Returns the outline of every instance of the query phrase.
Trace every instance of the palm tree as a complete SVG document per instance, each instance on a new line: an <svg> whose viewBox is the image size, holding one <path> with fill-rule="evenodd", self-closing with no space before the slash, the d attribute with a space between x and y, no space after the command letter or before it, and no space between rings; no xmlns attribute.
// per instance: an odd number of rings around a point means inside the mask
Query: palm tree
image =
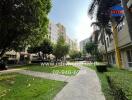
<svg viewBox="0 0 132 100"><path fill-rule="evenodd" d="M111 15L111 7L117 4L121 3L121 1L119 0L93 0L93 1L88 11L88 15L90 15L93 19L93 15L95 15L94 11L95 12L96 11L97 12L96 15L96 20L102 24L104 26L108 24L111 20L110 21Z"/></svg>
<svg viewBox="0 0 132 100"><path fill-rule="evenodd" d="M107 48L105 38L105 34L108 34L110 36L112 33L111 28L112 30L112 25L110 23L114 20L112 19L111 21L111 7L115 5L119 4L122 2L119 0L93 0L93 1L89 9L88 13L91 17L92 19L94 14L95 15L94 11L95 12L96 10L96 21L98 21L92 24L94 24L98 26L99 26L100 30L100 35L101 33L100 37L102 42L104 43L105 47L106 54L108 63L109 65L108 57ZM121 23L123 21L123 17L119 17L115 19L114 19L117 23L117 25Z"/></svg>
<svg viewBox="0 0 132 100"><path fill-rule="evenodd" d="M101 26L103 25L99 22L94 22L90 25L92 26L95 25L99 27L99 29L94 32L95 34L94 42L97 43L99 42L97 41L101 41L104 46L105 46L105 50L106 56L107 60L106 58L108 64L109 64L108 55L107 47L105 37L105 35L108 35L110 39L110 35L112 34L111 26L112 25L108 24L105 26ZM98 40L98 38L99 38L99 39Z"/></svg>

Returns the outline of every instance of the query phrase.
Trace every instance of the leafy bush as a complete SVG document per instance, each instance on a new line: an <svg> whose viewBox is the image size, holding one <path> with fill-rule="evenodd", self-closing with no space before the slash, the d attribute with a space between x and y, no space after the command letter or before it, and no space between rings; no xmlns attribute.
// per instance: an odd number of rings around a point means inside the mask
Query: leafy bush
<svg viewBox="0 0 132 100"><path fill-rule="evenodd" d="M115 96L115 100L132 100L132 73L128 71L118 71L120 72L107 73L107 74L109 81L111 87L113 91L113 95Z"/></svg>
<svg viewBox="0 0 132 100"><path fill-rule="evenodd" d="M96 68L98 72L106 72L107 70L107 65L102 65L98 64L100 65L96 65Z"/></svg>
<svg viewBox="0 0 132 100"><path fill-rule="evenodd" d="M70 51L69 55L72 60L74 61L75 60L79 60L81 58L82 54L81 52L75 50L71 50L73 51Z"/></svg>

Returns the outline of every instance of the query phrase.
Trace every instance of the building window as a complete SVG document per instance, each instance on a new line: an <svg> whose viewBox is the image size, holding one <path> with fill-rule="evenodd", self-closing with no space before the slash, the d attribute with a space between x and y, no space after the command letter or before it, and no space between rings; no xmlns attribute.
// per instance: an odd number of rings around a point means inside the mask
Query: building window
<svg viewBox="0 0 132 100"><path fill-rule="evenodd" d="M115 64L116 62L115 58L115 54L113 52L112 55L112 63Z"/></svg>
<svg viewBox="0 0 132 100"><path fill-rule="evenodd" d="M121 23L117 26L118 33L119 32L124 28L122 27L126 24L123 22Z"/></svg>
<svg viewBox="0 0 132 100"><path fill-rule="evenodd" d="M132 50L128 50L127 52L127 56L128 62L129 67L132 67Z"/></svg>
<svg viewBox="0 0 132 100"><path fill-rule="evenodd" d="M109 47L109 38L107 36L107 47Z"/></svg>
<svg viewBox="0 0 132 100"><path fill-rule="evenodd" d="M111 54L108 55L109 63L112 64Z"/></svg>

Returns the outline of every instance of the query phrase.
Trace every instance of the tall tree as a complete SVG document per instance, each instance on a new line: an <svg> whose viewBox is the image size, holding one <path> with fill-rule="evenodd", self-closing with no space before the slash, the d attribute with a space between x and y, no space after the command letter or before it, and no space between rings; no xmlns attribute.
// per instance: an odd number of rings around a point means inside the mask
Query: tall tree
<svg viewBox="0 0 132 100"><path fill-rule="evenodd" d="M53 52L53 46L50 40L48 39L44 39L42 43L40 45L34 46L29 48L28 51L30 53L38 53L41 59L44 61L44 60L48 60L48 55L52 54Z"/></svg>
<svg viewBox="0 0 132 100"><path fill-rule="evenodd" d="M107 47L106 43L106 39L105 36L108 35L110 39L110 35L112 34L111 26L112 25L108 24L104 26L99 22L95 22L91 24L94 25L98 26L99 29L95 31L95 37L94 42L97 43L99 42L97 41L102 41L100 42L104 45L105 49L106 56L107 60L106 58L108 64L109 64L108 55Z"/></svg>
<svg viewBox="0 0 132 100"><path fill-rule="evenodd" d="M111 33L112 25L110 24L113 20L112 18L111 20L111 10L112 6L114 6L121 3L121 0L93 0L93 1L89 9L88 13L92 18L95 14L96 18L96 22L97 20L96 25L97 25L99 26L101 31L100 31L102 39L103 42L105 46L106 54L107 54L107 45L106 47L105 37L105 33L109 34L109 36L110 36L112 32ZM124 17L116 17L114 20L116 23L117 21L117 25L118 25L122 22ZM108 58L108 55L107 55L107 60L109 64ZM96 11L96 13L93 12ZM116 28L115 26L114 28Z"/></svg>
<svg viewBox="0 0 132 100"><path fill-rule="evenodd" d="M100 53L99 54L98 45L93 42L87 42L85 46L86 52L92 56L93 63L95 61L102 61L102 57Z"/></svg>
<svg viewBox="0 0 132 100"><path fill-rule="evenodd" d="M47 33L48 21L47 14L49 13L51 6L51 0L14 0L1 0L0 5L0 58L4 54L6 50L13 49L19 47L19 46L24 44L27 45L28 43L37 44L35 41L36 40L40 40L40 37L45 37L41 35L45 35Z"/></svg>
<svg viewBox="0 0 132 100"><path fill-rule="evenodd" d="M95 57L98 51L97 44L96 44L92 42L87 42L85 46L86 52L92 56L93 63L95 61Z"/></svg>
<svg viewBox="0 0 132 100"><path fill-rule="evenodd" d="M53 46L50 40L49 39L45 39L40 46L41 48L40 52L41 50L43 57L43 61L44 59L48 60L48 57L47 56L53 53Z"/></svg>
<svg viewBox="0 0 132 100"><path fill-rule="evenodd" d="M56 60L57 63L57 60L61 60L62 59L68 54L69 50L69 45L65 43L65 40L63 36L61 34L58 39L57 44L54 45L53 54L55 56Z"/></svg>
<svg viewBox="0 0 132 100"><path fill-rule="evenodd" d="M69 56L70 54L70 58L75 60L76 59L81 58L82 54L81 52L74 50L72 51L70 51Z"/></svg>

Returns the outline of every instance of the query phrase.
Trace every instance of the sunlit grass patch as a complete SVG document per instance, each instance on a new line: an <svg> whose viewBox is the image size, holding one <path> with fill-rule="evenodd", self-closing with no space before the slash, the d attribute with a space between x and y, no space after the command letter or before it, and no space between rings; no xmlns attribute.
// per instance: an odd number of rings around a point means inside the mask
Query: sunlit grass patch
<svg viewBox="0 0 132 100"><path fill-rule="evenodd" d="M59 74L68 76L72 76L76 75L79 71L79 68L72 66L48 66L34 65L29 65L25 66L21 66L20 68L24 68L26 70L36 71L41 72L51 73L55 74Z"/></svg>
<svg viewBox="0 0 132 100"><path fill-rule="evenodd" d="M67 84L64 82L57 81L45 79L37 78L30 76L23 75L14 73L9 73L11 74L4 74L0 75L0 100L52 100L55 95Z"/></svg>

